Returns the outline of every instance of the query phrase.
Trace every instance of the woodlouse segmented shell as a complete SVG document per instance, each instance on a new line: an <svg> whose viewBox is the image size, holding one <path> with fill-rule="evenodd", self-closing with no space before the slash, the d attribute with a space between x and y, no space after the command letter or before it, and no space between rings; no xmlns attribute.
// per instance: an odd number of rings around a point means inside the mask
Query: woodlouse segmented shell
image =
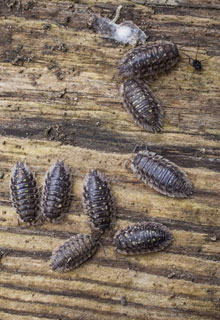
<svg viewBox="0 0 220 320"><path fill-rule="evenodd" d="M142 128L152 132L160 132L162 128L163 122L164 113L159 101L155 97L147 85L145 81L138 79L128 79L122 84L121 89L121 93L123 97L124 102L124 106L126 109L132 116L135 122Z"/></svg>
<svg viewBox="0 0 220 320"><path fill-rule="evenodd" d="M69 209L70 201L71 178L70 169L65 165L63 161L57 161L57 162L50 167L46 174L45 181L42 194L41 205L41 211L43 216L50 221L54 221L62 219L68 210Z"/></svg>
<svg viewBox="0 0 220 320"><path fill-rule="evenodd" d="M57 249L53 253L51 257L50 264L51 268L55 271L59 272L63 272L71 270L77 267L86 261L93 256L97 249L98 245L97 240L90 235L78 234L71 237L66 241Z"/></svg>
<svg viewBox="0 0 220 320"><path fill-rule="evenodd" d="M167 227L159 223L147 222L142 222L144 223L139 223L131 225L126 228L121 230L114 238L115 247L118 252L122 254L130 255L135 254L143 254L149 252L154 252L159 251L165 248L170 244L173 239L171 232L169 231Z"/></svg>
<svg viewBox="0 0 220 320"><path fill-rule="evenodd" d="M83 204L85 212L89 217L90 221L90 226L92 231L98 231L103 232L110 227L112 215L113 217L115 210L112 194L105 177L103 174L96 170L90 170L88 174L85 177L83 185L83 191L82 195L83 199Z"/></svg>
<svg viewBox="0 0 220 320"><path fill-rule="evenodd" d="M125 78L137 78L145 76L151 76L168 70L176 64L179 58L179 54L177 46L171 42L166 41L162 42L158 42L150 43L135 48L129 51L122 59L119 65L119 74Z"/></svg>
<svg viewBox="0 0 220 320"><path fill-rule="evenodd" d="M136 174L136 176L146 184L150 185L149 186L162 194L172 197L176 197L183 198L190 196L193 192L193 188L191 183L186 173L175 164L167 159L153 152L146 150L140 150L137 154L133 160L131 166L132 171Z"/></svg>
<svg viewBox="0 0 220 320"><path fill-rule="evenodd" d="M39 205L39 195L35 180L33 174L30 170L26 163L22 162L16 162L16 165L12 168L11 175L10 184L11 198L13 205L16 209L17 214L20 221L30 224L34 223L39 217L38 213Z"/></svg>

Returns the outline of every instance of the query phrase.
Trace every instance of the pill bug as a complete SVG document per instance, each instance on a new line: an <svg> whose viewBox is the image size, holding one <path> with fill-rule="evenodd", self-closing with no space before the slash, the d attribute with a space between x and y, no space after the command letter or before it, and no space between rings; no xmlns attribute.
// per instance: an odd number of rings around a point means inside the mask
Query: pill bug
<svg viewBox="0 0 220 320"><path fill-rule="evenodd" d="M168 70L172 67L177 63L179 58L179 54L177 46L171 42L166 41L162 42L157 42L145 44L135 48L129 51L122 59L119 64L119 74L125 78L135 78L151 76Z"/></svg>
<svg viewBox="0 0 220 320"><path fill-rule="evenodd" d="M104 175L95 169L96 170L90 170L88 174L84 177L83 190L82 195L83 205L85 212L89 217L91 230L95 232L103 232L110 227L112 216L114 215L115 211L112 194L108 184Z"/></svg>
<svg viewBox="0 0 220 320"><path fill-rule="evenodd" d="M32 224L36 222L39 217L38 211L39 207L39 193L37 188L36 181L34 178L33 174L30 169L25 162L16 162L16 165L12 168L11 172L10 185L11 198L13 206L16 208L17 218L18 216L18 222L20 221L28 224Z"/></svg>
<svg viewBox="0 0 220 320"><path fill-rule="evenodd" d="M115 235L114 240L114 244L116 249L119 253L128 255L137 254L143 254L149 252L154 252L162 250L168 246L172 242L173 238L171 233L166 226L159 223L147 222L142 222L144 223L139 223L131 225L126 228L121 230Z"/></svg>
<svg viewBox="0 0 220 320"><path fill-rule="evenodd" d="M153 94L152 92L144 81L139 79L128 79L122 84L121 89L121 94L123 97L123 103L125 108L132 116L135 122L142 128L149 131L154 132L160 132L162 128L163 122L164 113L160 103Z"/></svg>
<svg viewBox="0 0 220 320"><path fill-rule="evenodd" d="M193 188L191 183L186 173L175 164L167 159L153 152L149 151L145 147L145 150L140 150L132 161L131 168L138 178L151 187L162 194L172 197L184 198L190 196L193 192Z"/></svg>
<svg viewBox="0 0 220 320"><path fill-rule="evenodd" d="M61 220L65 215L69 208L71 198L70 194L71 182L71 178L70 169L65 165L63 161L56 160L58 161L51 166L47 172L45 177L45 181L42 193L41 204L41 212L43 216L48 220L54 222L57 220Z"/></svg>
<svg viewBox="0 0 220 320"><path fill-rule="evenodd" d="M90 235L78 234L71 237L66 241L58 248L54 251L51 257L50 261L50 265L53 270L59 272L63 272L71 270L77 267L86 261L93 256L97 249L98 245L97 239Z"/></svg>

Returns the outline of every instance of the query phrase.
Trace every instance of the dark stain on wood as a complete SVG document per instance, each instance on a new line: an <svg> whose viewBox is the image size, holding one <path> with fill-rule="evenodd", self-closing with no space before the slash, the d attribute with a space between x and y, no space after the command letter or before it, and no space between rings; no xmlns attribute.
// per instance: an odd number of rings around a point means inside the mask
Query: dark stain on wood
<svg viewBox="0 0 220 320"><path fill-rule="evenodd" d="M137 145L142 142L135 139L133 136L125 135L97 127L96 124L99 120L98 118L90 121L82 120L77 119L73 121L68 120L62 121L53 121L40 118L30 118L26 117L22 126L20 120L11 121L9 125L8 124L0 129L1 134L4 136L12 136L21 138L38 139L46 139L54 141L59 141L63 144L78 146L82 148L87 148L101 151L112 152L131 153L136 144ZM220 170L220 153L218 148L210 148L208 144L202 151L194 147L162 145L164 146L149 145L149 149L154 152L158 153L179 165L185 167L202 167L219 172Z"/></svg>

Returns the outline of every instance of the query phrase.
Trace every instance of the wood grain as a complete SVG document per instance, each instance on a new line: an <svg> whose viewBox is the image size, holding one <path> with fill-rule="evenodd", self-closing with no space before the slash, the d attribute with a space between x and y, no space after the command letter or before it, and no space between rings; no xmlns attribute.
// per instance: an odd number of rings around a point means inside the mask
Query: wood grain
<svg viewBox="0 0 220 320"><path fill-rule="evenodd" d="M0 320L57 319L67 320L78 319L211 320L220 320L220 257L219 253L220 229L219 193L220 189L220 131L219 92L220 44L219 1L155 0L150 1L140 0L124 2L119 21L131 20L149 34L151 40L170 39L179 45L182 60L169 72L149 81L149 86L162 103L166 113L164 129L161 134L153 134L140 130L123 108L119 90L121 80L118 76L117 67L120 59L130 48L105 39L88 28L87 22L92 12L112 19L119 1L42 1L13 1L5 0L0 2L0 135L0 287ZM151 220L163 223L169 227L175 238L174 243L163 252L122 259L114 254L110 232L103 239L104 252L101 247L93 258L73 271L58 275L50 270L48 262L52 251L72 234L89 232L88 218L82 211L81 194L83 177L90 168L97 168L109 176L118 211L115 230L135 222ZM46 170L57 158L62 159L73 168L72 202L69 214L63 223L29 227L18 226L15 212L11 205L9 193L10 170L16 161L25 160L35 173L38 184L42 186ZM183 168L190 177L195 187L193 198L180 200L162 196L141 183L125 167L126 160L132 157L132 150L136 144L147 144L151 150L163 155ZM194 73L184 52L195 59L199 43L198 59L203 60L203 71Z"/></svg>

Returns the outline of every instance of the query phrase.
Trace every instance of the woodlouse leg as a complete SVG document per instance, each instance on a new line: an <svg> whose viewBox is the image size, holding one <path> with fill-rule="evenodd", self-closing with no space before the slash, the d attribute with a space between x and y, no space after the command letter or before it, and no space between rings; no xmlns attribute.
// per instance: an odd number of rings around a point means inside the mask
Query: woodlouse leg
<svg viewBox="0 0 220 320"><path fill-rule="evenodd" d="M19 227L21 226L20 220L18 216L17 218L17 222Z"/></svg>
<svg viewBox="0 0 220 320"><path fill-rule="evenodd" d="M130 170L132 170L128 167L129 165L132 161L132 158L131 160L130 158L126 160L124 166L125 169Z"/></svg>
<svg viewBox="0 0 220 320"><path fill-rule="evenodd" d="M105 250L103 243L101 241L97 241L97 244L100 245L100 246L102 249L104 253L104 256L107 257L108 257Z"/></svg>
<svg viewBox="0 0 220 320"><path fill-rule="evenodd" d="M12 253L12 250L2 250L4 251L0 251L0 260L4 257L10 254L11 251Z"/></svg>
<svg viewBox="0 0 220 320"><path fill-rule="evenodd" d="M91 233L93 237L93 238L99 240L100 238L104 233L104 232L105 231L101 230L94 229L94 225L90 222L85 222L87 223L85 224L89 223L87 224L89 225L91 229Z"/></svg>
<svg viewBox="0 0 220 320"><path fill-rule="evenodd" d="M143 77L144 82L145 80L146 82L147 80L149 85L149 81L153 81L157 80L159 78L157 74L153 74L155 75L150 75Z"/></svg>
<svg viewBox="0 0 220 320"><path fill-rule="evenodd" d="M116 248L114 248L114 255L116 259L123 260L129 260L125 257L123 257L119 256L118 251L117 253Z"/></svg>
<svg viewBox="0 0 220 320"><path fill-rule="evenodd" d="M61 219L53 219L50 221L54 224L60 225L58 224L63 223L64 217Z"/></svg>
<svg viewBox="0 0 220 320"><path fill-rule="evenodd" d="M119 225L118 222L114 222L116 223L112 222L111 225L110 233L110 237L113 238L115 234L119 229ZM117 227L115 231L112 227L113 225Z"/></svg>
<svg viewBox="0 0 220 320"><path fill-rule="evenodd" d="M80 173L82 172L78 172L73 176L78 176L84 179L85 175L85 174Z"/></svg>
<svg viewBox="0 0 220 320"><path fill-rule="evenodd" d="M43 225L44 221L41 215L38 220L34 223L34 226L39 226Z"/></svg>
<svg viewBox="0 0 220 320"><path fill-rule="evenodd" d="M136 152L148 150L148 148L146 144L141 144L143 145L135 145L134 149L131 151L134 153L138 153Z"/></svg>
<svg viewBox="0 0 220 320"><path fill-rule="evenodd" d="M85 222L86 226L90 227L91 226L91 222L89 221L87 221ZM94 235L92 236L96 235L96 231L95 231L91 233Z"/></svg>

